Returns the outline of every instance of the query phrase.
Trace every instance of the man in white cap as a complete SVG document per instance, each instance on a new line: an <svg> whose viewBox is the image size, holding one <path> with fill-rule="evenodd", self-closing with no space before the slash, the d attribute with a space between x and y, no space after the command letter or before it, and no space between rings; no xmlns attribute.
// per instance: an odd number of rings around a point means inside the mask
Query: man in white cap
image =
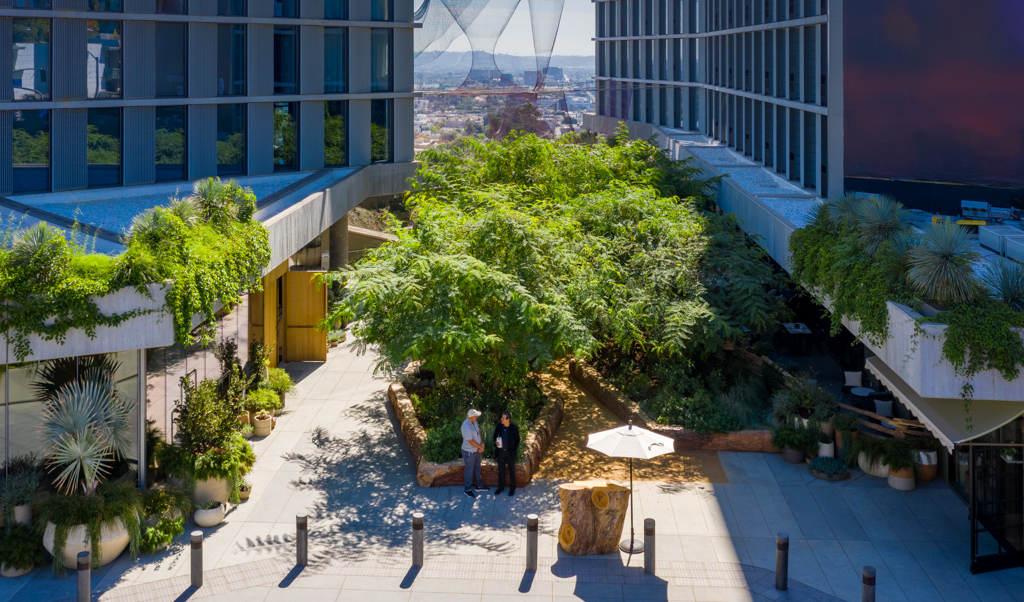
<svg viewBox="0 0 1024 602"><path fill-rule="evenodd" d="M476 492L487 492L487 488L483 486L481 474L481 460L484 447L477 419L482 413L474 408L467 411L467 419L462 423L461 430L463 440L462 447L462 455L465 463L464 478L465 493L469 498L476 498Z"/></svg>

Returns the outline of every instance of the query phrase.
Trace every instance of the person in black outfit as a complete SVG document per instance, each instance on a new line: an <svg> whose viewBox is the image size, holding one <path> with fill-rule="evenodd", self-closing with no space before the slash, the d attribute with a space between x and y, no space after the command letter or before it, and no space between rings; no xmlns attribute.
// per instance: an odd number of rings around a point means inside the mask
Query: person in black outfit
<svg viewBox="0 0 1024 602"><path fill-rule="evenodd" d="M506 465L510 476L509 496L513 496L516 488L516 477L515 473L517 453L520 443L520 438L518 426L511 422L511 414L507 411L502 414L500 422L495 429L494 435L498 475L498 487L494 494L499 496L504 490Z"/></svg>

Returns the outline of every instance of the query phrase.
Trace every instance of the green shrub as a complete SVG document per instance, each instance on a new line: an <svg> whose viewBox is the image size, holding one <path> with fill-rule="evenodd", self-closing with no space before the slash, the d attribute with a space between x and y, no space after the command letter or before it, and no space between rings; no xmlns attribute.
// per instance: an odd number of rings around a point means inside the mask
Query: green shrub
<svg viewBox="0 0 1024 602"><path fill-rule="evenodd" d="M816 457L811 460L809 464L809 468L825 475L830 476L835 476L849 473L847 463L840 459L829 457Z"/></svg>
<svg viewBox="0 0 1024 602"><path fill-rule="evenodd" d="M281 408L280 397L277 392L269 388L259 387L247 393L243 406L245 410L253 413L263 410L271 411Z"/></svg>
<svg viewBox="0 0 1024 602"><path fill-rule="evenodd" d="M22 570L31 569L42 564L44 557L44 549L41 535L36 530L29 526L20 524L12 524L8 522L6 528L0 538L0 563L10 569Z"/></svg>
<svg viewBox="0 0 1024 602"><path fill-rule="evenodd" d="M279 393L287 393L292 392L295 388L295 384L290 376L284 369L278 368L270 368L265 383L263 383L266 388Z"/></svg>
<svg viewBox="0 0 1024 602"><path fill-rule="evenodd" d="M833 426L836 431L846 433L850 433L857 430L859 423L857 414L848 412L842 412L835 415L833 419Z"/></svg>
<svg viewBox="0 0 1024 602"><path fill-rule="evenodd" d="M864 454L866 461L870 464L884 463L884 457L887 451L888 446L884 438L863 434L859 438L851 442L847 450L849 465L855 464L858 460L860 454Z"/></svg>
<svg viewBox="0 0 1024 602"><path fill-rule="evenodd" d="M914 451L929 452L936 452L944 448L942 444L935 436L915 435L906 437L906 441Z"/></svg>
<svg viewBox="0 0 1024 602"><path fill-rule="evenodd" d="M427 436L422 448L423 457L426 461L436 463L443 463L456 460L461 458L461 447L463 439L461 433L461 421L452 420L433 427L427 431Z"/></svg>
<svg viewBox="0 0 1024 602"><path fill-rule="evenodd" d="M13 524L14 507L32 503L34 496L40 489L42 483L43 473L41 469L30 469L17 472L7 477L3 482L3 486L0 492L0 501L2 505L6 524Z"/></svg>
<svg viewBox="0 0 1024 602"><path fill-rule="evenodd" d="M192 512L192 496L186 489L164 485L147 488L143 493L143 500L144 516L149 517L156 517L160 519L170 519L175 511L182 516L186 516Z"/></svg>
<svg viewBox="0 0 1024 602"><path fill-rule="evenodd" d="M173 538L184 533L184 517L176 519L162 519L157 523L155 527L147 527L143 532L141 538L141 551L145 554L151 554L156 552L165 546L173 542Z"/></svg>
<svg viewBox="0 0 1024 602"><path fill-rule="evenodd" d="M771 439L771 444L777 448L782 449L786 448L809 455L816 450L816 434L809 429L801 427L792 426L787 424L774 429Z"/></svg>

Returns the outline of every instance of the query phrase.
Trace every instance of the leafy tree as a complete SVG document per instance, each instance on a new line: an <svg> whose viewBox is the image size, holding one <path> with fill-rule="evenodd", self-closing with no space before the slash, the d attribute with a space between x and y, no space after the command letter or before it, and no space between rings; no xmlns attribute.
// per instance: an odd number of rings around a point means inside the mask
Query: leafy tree
<svg viewBox="0 0 1024 602"><path fill-rule="evenodd" d="M48 164L50 153L50 139L49 132L45 131L38 132L34 135L30 134L23 129L17 128L13 130L13 164Z"/></svg>
<svg viewBox="0 0 1024 602"><path fill-rule="evenodd" d="M160 129L156 131L155 142L155 158L157 164L183 164L185 160L185 141L184 132L180 127L172 131L165 129Z"/></svg>
<svg viewBox="0 0 1024 602"><path fill-rule="evenodd" d="M89 164L104 164L113 165L120 164L121 149L120 140L114 137L104 134L99 133L98 127L90 124L87 128L87 159Z"/></svg>
<svg viewBox="0 0 1024 602"><path fill-rule="evenodd" d="M325 147L325 165L347 165L347 133L346 124L343 115L331 113L328 103L325 103L325 121L324 125Z"/></svg>
<svg viewBox="0 0 1024 602"><path fill-rule="evenodd" d="M296 141L295 130L295 120L289 112L282 110L275 110L274 115L274 130L275 134L274 149L274 165L295 165L295 145Z"/></svg>

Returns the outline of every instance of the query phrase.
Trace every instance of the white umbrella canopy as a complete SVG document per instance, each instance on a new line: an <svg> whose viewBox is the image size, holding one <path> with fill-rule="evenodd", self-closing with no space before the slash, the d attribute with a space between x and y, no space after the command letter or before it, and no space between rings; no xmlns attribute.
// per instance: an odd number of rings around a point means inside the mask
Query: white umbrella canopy
<svg viewBox="0 0 1024 602"><path fill-rule="evenodd" d="M587 447L593 449L611 457L649 459L662 455L672 453L674 449L674 440L642 428L630 424L620 427L588 435Z"/></svg>

